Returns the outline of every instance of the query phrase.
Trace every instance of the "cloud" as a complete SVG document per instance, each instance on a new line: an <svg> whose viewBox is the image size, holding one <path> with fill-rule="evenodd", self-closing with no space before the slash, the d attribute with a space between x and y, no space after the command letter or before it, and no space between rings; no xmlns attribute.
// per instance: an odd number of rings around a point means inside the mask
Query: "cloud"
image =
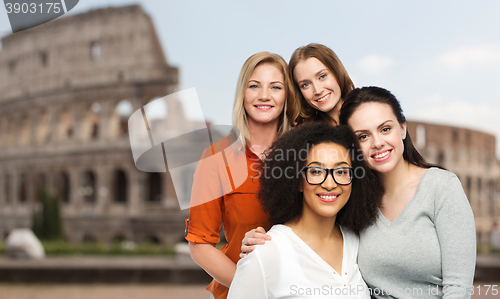
<svg viewBox="0 0 500 299"><path fill-rule="evenodd" d="M489 66L491 65L500 67L500 47L488 46L482 45L484 46L461 47L447 52L439 56L437 60L439 66L443 67L447 70L458 71L470 68Z"/></svg>
<svg viewBox="0 0 500 299"><path fill-rule="evenodd" d="M363 70L363 71L368 73L375 74L379 73L390 67L393 63L393 59L391 57L387 56L381 56L373 54L366 56L357 63L357 66Z"/></svg>

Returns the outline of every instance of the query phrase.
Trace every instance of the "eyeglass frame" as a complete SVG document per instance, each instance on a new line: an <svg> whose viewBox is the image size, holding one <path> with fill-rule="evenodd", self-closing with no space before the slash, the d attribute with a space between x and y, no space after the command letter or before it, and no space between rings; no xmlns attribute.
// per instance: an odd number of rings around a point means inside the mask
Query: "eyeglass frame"
<svg viewBox="0 0 500 299"><path fill-rule="evenodd" d="M341 185L344 186L349 185L352 183L354 175L353 174L353 170L354 168L349 166L349 167L345 166L333 168L326 168L318 166L306 166L308 167L304 167L302 171L304 172L305 178L307 183L311 185L319 185L323 184L326 180L329 174L331 175L334 181L337 185ZM310 183L308 180L307 170L312 168L317 168L322 169L327 171L327 172L323 180L319 183ZM334 171L340 169L347 169L349 170L350 182L346 184L342 184L337 182L333 173Z"/></svg>

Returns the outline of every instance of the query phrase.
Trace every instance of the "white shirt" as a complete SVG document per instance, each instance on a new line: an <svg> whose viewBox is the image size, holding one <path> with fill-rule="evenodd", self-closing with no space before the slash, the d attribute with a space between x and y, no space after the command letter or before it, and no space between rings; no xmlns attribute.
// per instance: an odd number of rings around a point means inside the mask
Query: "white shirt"
<svg viewBox="0 0 500 299"><path fill-rule="evenodd" d="M272 241L267 241L265 245L257 246L255 250L246 257L240 260L237 265L237 269L228 294L228 299L301 298L365 298L370 299L368 288L361 276L357 263L357 257L359 242L357 235L340 227L343 237L342 273L338 273L288 227L284 225L274 225L268 233L272 237Z"/></svg>

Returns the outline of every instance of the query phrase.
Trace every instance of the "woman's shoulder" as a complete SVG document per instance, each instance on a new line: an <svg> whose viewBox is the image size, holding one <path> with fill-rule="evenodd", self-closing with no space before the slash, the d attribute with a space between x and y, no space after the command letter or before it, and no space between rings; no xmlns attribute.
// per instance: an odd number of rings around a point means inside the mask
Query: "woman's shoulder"
<svg viewBox="0 0 500 299"><path fill-rule="evenodd" d="M343 226L339 225L339 227L342 233L344 240L347 244L349 246L353 246L357 247L359 244L359 238L358 234L357 234L348 228Z"/></svg>
<svg viewBox="0 0 500 299"><path fill-rule="evenodd" d="M271 236L271 240L267 241L262 245L257 245L254 251L259 252L260 255L267 255L272 256L273 254L277 254L285 248L290 248L293 244L293 239L291 235L292 233L291 229L287 226L279 224L270 227L272 228L266 233Z"/></svg>
<svg viewBox="0 0 500 299"><path fill-rule="evenodd" d="M428 169L427 169L421 179L422 180L427 184L431 184L437 186L439 186L446 183L447 182L451 179L458 178L453 172L436 167L432 167Z"/></svg>
<svg viewBox="0 0 500 299"><path fill-rule="evenodd" d="M271 236L271 240L267 241L262 245L256 245L254 250L241 260L243 260L246 262L255 262L256 259L263 265L272 265L277 263L281 258L286 258L286 254L284 254L283 249L289 248L293 248L293 244L289 242L288 234L286 231L287 227L283 225L275 225L266 233ZM265 268L269 270L271 268L267 267Z"/></svg>

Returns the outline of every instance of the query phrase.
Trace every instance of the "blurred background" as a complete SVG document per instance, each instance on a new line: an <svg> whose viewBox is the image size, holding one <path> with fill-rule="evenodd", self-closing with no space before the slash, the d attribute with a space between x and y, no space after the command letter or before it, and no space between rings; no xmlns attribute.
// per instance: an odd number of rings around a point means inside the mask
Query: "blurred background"
<svg viewBox="0 0 500 299"><path fill-rule="evenodd" d="M133 162L128 135L128 119L133 112L156 99L195 86L205 122L229 126L236 82L241 66L250 55L260 51L276 52L288 60L297 47L313 42L325 44L334 50L347 68L356 86L378 85L391 90L401 102L409 122L409 132L418 149L429 161L443 165L458 175L475 213L478 248L477 282L499 282L500 257L500 145L497 137L500 133L500 38L498 34L500 3L496 1L421 1L409 4L393 0L380 2L302 1L157 1L81 0L73 10L61 18L33 28L12 34L4 5L0 10L0 240L0 283L18 282L21 287L0 284L0 291L16 292L5 298L43 298L33 297L62 291L64 299L89 289L96 298L109 291L107 298L136 294L134 290L82 287L78 289L57 288L57 283L170 283L165 287L139 285L141 294L170 294L174 298L207 296L202 285L210 279L189 259L184 238L184 229L188 211L179 208L176 192L190 192L191 177L186 177L186 190L174 190L169 173L147 173L137 170ZM42 242L46 258L32 262L6 258L6 241L13 231L29 228ZM166 106L159 103L150 111L156 119L167 118L195 129L198 123L190 122L190 107L182 104ZM23 283L42 283L43 292L24 287ZM34 236L21 230L22 240L33 240ZM33 255L41 254L33 244Z"/></svg>

